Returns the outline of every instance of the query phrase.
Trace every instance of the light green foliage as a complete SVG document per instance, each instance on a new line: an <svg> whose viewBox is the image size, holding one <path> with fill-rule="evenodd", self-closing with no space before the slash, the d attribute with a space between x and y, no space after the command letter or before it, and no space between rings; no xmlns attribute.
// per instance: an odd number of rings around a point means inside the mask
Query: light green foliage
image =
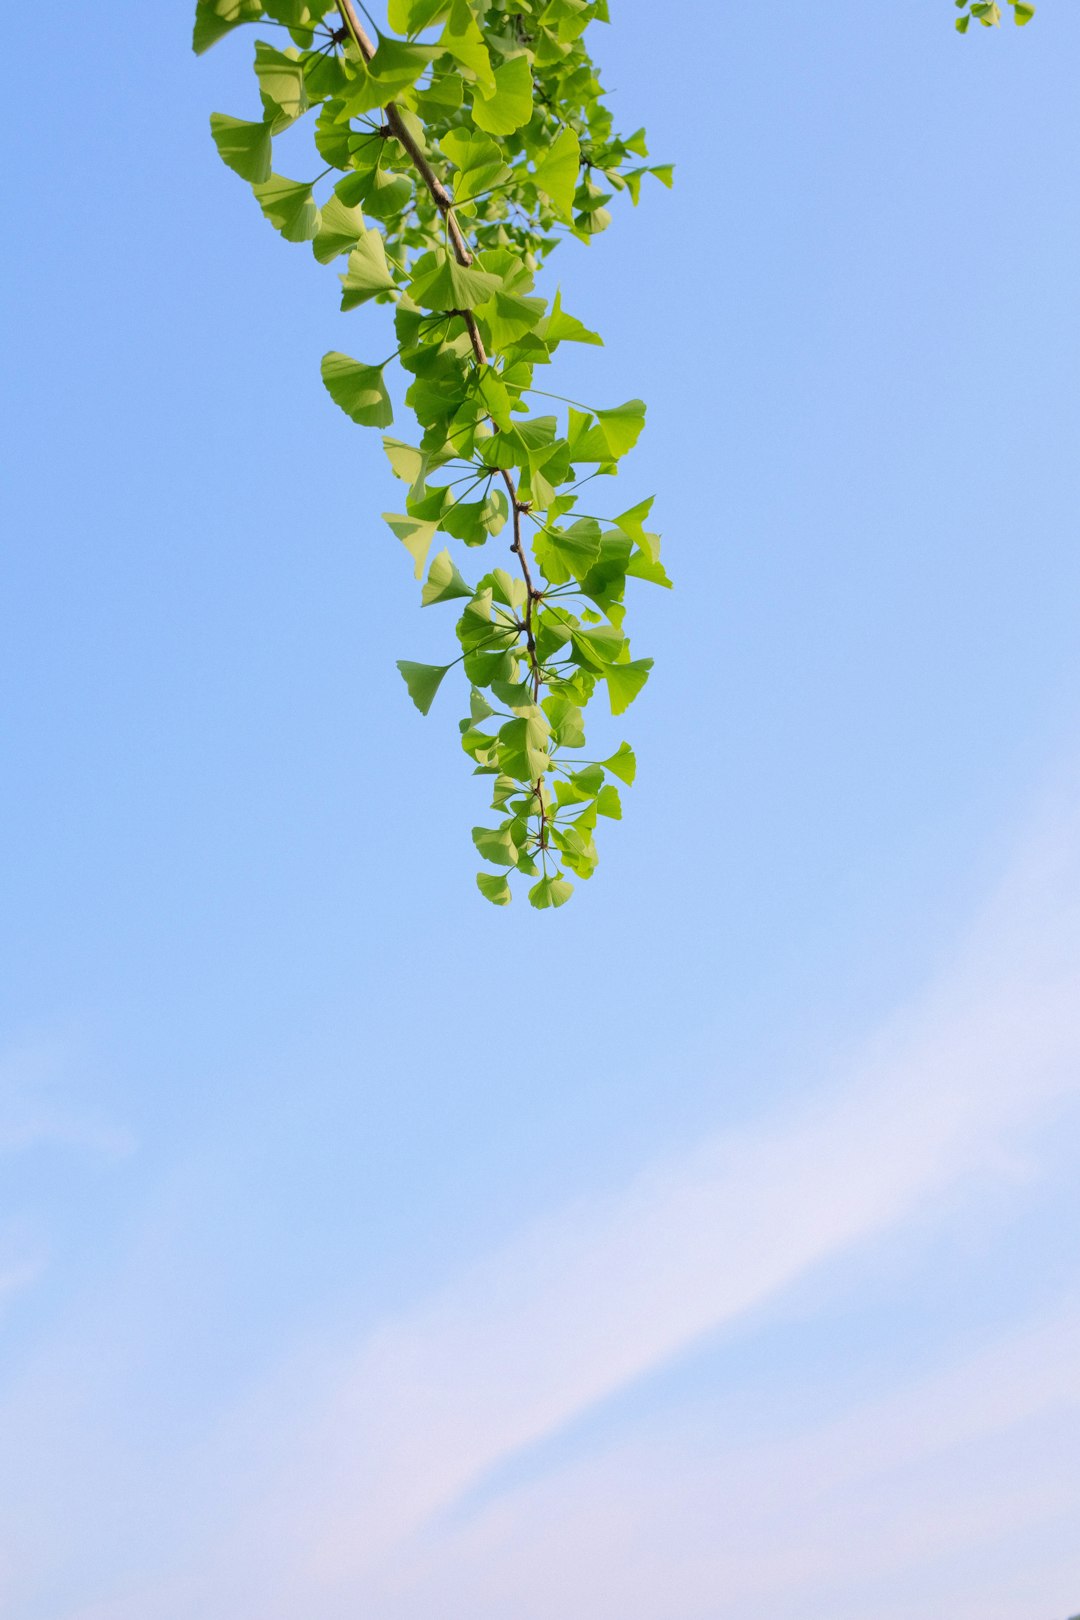
<svg viewBox="0 0 1080 1620"><path fill-rule="evenodd" d="M986 27L1000 26L1002 18L1002 5L996 0L955 0L955 4L961 15L956 18L955 25L958 32L966 34L973 19ZM1011 8L1014 22L1019 26L1027 24L1035 14L1036 6L1027 0L1002 0Z"/></svg>
<svg viewBox="0 0 1080 1620"><path fill-rule="evenodd" d="M223 161L248 184L268 221L288 242L310 242L316 261L338 269L342 311L388 304L397 343L391 360L372 365L333 351L322 359L322 379L332 400L357 424L384 428L394 419L386 372L396 362L416 430L383 441L404 509L384 519L409 556L424 606L456 615L457 656L443 665L401 661L398 666L414 706L426 715L449 671L460 668L468 685L468 714L460 722L462 748L478 776L490 778L492 823L472 830L476 850L489 867L476 878L481 895L504 906L519 875L535 908L558 909L597 867L597 818L622 819L617 781L633 783L636 759L625 741L607 759L586 759L585 709L597 693L620 716L645 686L653 661L633 656L625 625L627 581L668 585L645 499L613 518L600 491L643 432L645 404L586 405L563 402L537 375L563 342L599 345L601 338L533 285L550 252L569 234L586 243L610 222L607 204L620 192L636 203L644 175L671 185L670 166L648 166L644 132L616 135L584 37L591 23L607 21L607 0L387 0L387 31L368 34L353 0L197 0L194 45L199 52L242 25L254 23L255 118L212 115L211 132ZM273 171L274 138L305 120L317 152L306 172L290 134L288 179ZM386 353L376 311L364 310L361 353Z"/></svg>

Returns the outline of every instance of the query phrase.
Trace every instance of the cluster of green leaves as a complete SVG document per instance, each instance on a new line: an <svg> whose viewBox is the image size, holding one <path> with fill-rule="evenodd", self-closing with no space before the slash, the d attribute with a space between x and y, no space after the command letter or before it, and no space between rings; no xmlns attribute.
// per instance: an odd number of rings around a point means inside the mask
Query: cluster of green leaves
<svg viewBox="0 0 1080 1620"><path fill-rule="evenodd" d="M386 367L400 365L417 433L383 440L392 471L403 485L402 511L383 515L413 561L423 606L456 603L458 655L445 664L399 663L412 702L426 714L445 675L460 664L469 686L461 743L477 775L492 777L494 824L473 829L475 847L493 869L477 875L480 892L497 905L509 902L513 873L526 877L533 906L558 907L595 868L597 818L622 815L616 781L633 782L635 757L625 741L603 759L587 759L583 710L601 688L619 716L645 686L652 660L633 657L623 621L628 580L668 586L646 500L609 519L581 509L583 485L613 475L643 429L646 407L638 399L610 408L572 402L533 386L562 343L599 344L601 339L553 299L536 294L533 279L552 249L568 235L586 241L609 225L608 203L622 191L635 202L646 174L671 184L671 168L648 164L644 131L618 135L583 38L590 22L607 21L607 0L388 0L388 27L369 36L350 0L198 0L193 47L200 52L237 27L258 23L276 39L257 38L253 53L262 115L252 121L214 113L210 126L221 157L251 188L263 214L288 242L309 243L320 264L341 261L341 309L390 305L397 343L389 361L371 363L332 351L321 364L330 398L356 423L384 430L394 421ZM307 115L322 171L315 179L290 179L274 170L274 138ZM465 549L489 545L500 535L509 562L465 579Z"/></svg>
<svg viewBox="0 0 1080 1620"><path fill-rule="evenodd" d="M955 0L955 5L962 14L955 21L957 32L966 33L973 19L987 27L1000 25L1002 17L1001 7L996 0ZM1035 14L1036 7L1027 0L1007 0L1007 4L1012 8L1014 22L1019 26L1027 24Z"/></svg>

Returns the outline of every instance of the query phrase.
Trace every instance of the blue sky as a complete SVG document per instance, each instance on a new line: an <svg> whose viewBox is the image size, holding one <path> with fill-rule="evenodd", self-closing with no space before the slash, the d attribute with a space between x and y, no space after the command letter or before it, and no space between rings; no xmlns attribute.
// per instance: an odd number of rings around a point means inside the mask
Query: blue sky
<svg viewBox="0 0 1080 1620"><path fill-rule="evenodd" d="M1066 0L1044 0L1031 27L954 36L947 0L656 8L620 0L595 45L623 127L643 123L679 181L552 265L568 307L607 340L559 362L561 393L650 402L649 430L621 478L628 504L652 492L677 593L641 594L634 645L658 667L625 725L641 766L596 878L558 915L482 903L468 834L483 801L458 749L452 696L423 721L409 705L393 660L437 657L448 629L417 609L410 569L377 515L396 498L380 447L327 403L317 372L325 348L360 352L383 312L338 315L332 274L277 238L210 146L207 113L252 107L247 39L191 58L187 4L43 13L4 108L9 175L25 201L4 268L9 354L2 684L5 963L0 990L0 1613L15 1620L607 1620L1063 1619L1080 1608L1080 1193L1080 811L1077 503L1080 18Z"/></svg>

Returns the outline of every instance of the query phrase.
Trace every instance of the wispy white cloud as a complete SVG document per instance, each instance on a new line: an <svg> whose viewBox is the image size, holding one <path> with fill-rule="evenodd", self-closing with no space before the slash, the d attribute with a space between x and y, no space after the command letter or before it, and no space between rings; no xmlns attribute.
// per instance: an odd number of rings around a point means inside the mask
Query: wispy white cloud
<svg viewBox="0 0 1080 1620"><path fill-rule="evenodd" d="M739 1132L725 1132L681 1157L650 1168L628 1187L565 1209L521 1234L431 1300L383 1326L331 1384L321 1418L307 1419L284 1485L264 1502L256 1541L266 1533L282 1560L267 1592L268 1614L299 1615L312 1594L379 1595L380 1612L391 1612L389 1588L416 1559L436 1516L491 1470L716 1330L757 1310L824 1264L918 1217L966 1181L1000 1172L1015 1151L1016 1131L1080 1088L1080 847L1070 818L1034 842L980 918L955 962L924 999L879 1034L832 1091ZM899 1420L899 1439L922 1419ZM245 1557L235 1543L225 1562Z"/></svg>
<svg viewBox="0 0 1080 1620"><path fill-rule="evenodd" d="M11 1046L0 1054L0 1153L24 1152L43 1145L64 1147L106 1158L122 1157L132 1150L134 1143L129 1133L106 1124L84 1111L73 1107L61 1097L61 1078L70 1066L70 1055L56 1042L29 1041Z"/></svg>
<svg viewBox="0 0 1080 1620"><path fill-rule="evenodd" d="M127 1133L116 1131L60 1100L60 1078L69 1067L69 1057L56 1043L37 1041L12 1045L0 1054L0 1160L42 1149L61 1149L96 1158L114 1159L130 1153L133 1144ZM13 1207L10 1198L0 1189L0 1313L12 1297L37 1280L46 1266L45 1245L38 1235L32 1213Z"/></svg>
<svg viewBox="0 0 1080 1620"><path fill-rule="evenodd" d="M935 1594L958 1582L949 1620L976 1620L963 1595L964 1548L977 1548L986 1569L995 1538L1035 1536L1078 1501L1071 1473L1053 1446L1036 1469L1029 1450L1055 1422L1075 1453L1080 1320L1074 1313L877 1408L750 1453L672 1439L670 1456L652 1441L552 1468L528 1486L491 1488L478 1508L446 1516L497 1469L719 1330L778 1304L788 1291L913 1223L952 1217L959 1196L1013 1170L1027 1130L1080 1091L1080 838L1071 812L1034 838L937 983L848 1060L835 1084L738 1131L726 1131L644 1171L628 1185L576 1202L526 1230L353 1347L286 1365L218 1433L192 1449L157 1495L202 1501L168 1570L95 1607L63 1609L64 1620L236 1620L237 1613L282 1620L378 1613L381 1620L543 1620L617 1614L621 1620L721 1620L755 1620L786 1606L829 1620L870 1609L882 1620L929 1612L923 1595L892 1601L913 1568L939 1564ZM1034 1600L1059 1605L1065 1555L1052 1538L1029 1566L1048 1573L1011 1607L1003 1585L978 1620L1027 1620ZM838 1568L847 1571L845 1593L828 1584Z"/></svg>
<svg viewBox="0 0 1080 1620"><path fill-rule="evenodd" d="M941 1599L954 1586L947 1612L974 1620L1001 1591L1001 1578L1020 1549L1041 1540L1041 1558L1028 1567L1026 1603L1000 1609L1014 1620L1029 1613L1038 1587L1053 1620L1062 1620L1076 1594L1068 1588L1068 1555L1080 1501L1075 1461L1080 1440L1080 1310L1073 1308L1035 1329L1015 1334L959 1366L822 1425L808 1415L799 1433L752 1447L731 1445L694 1407L675 1435L647 1434L503 1494L465 1520L433 1526L402 1545L369 1596L388 1620L415 1620L436 1610L448 1620L479 1616L615 1613L627 1620L751 1620L791 1609L816 1620L867 1614L906 1617L927 1612L927 1570Z"/></svg>

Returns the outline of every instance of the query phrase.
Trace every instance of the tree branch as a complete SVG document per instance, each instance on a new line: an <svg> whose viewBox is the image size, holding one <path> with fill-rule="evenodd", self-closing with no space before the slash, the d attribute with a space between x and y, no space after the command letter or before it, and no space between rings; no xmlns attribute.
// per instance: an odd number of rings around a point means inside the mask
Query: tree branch
<svg viewBox="0 0 1080 1620"><path fill-rule="evenodd" d="M453 199L409 131L396 104L391 101L384 106L387 127L404 149L446 223L455 258L463 268L472 265L473 256L465 241L453 211ZM541 676L532 624L534 605L540 594L535 589L521 533L521 505L516 484L506 469L500 469L509 497L515 537L511 549L518 557L526 585L525 634L535 701L539 701ZM344 29L368 62L375 56L376 48L362 25L351 0L338 0L338 8ZM470 310L458 311L464 319L477 364L484 366L489 362L476 319ZM538 807L539 849L547 848L547 822L541 776L533 787Z"/></svg>
<svg viewBox="0 0 1080 1620"><path fill-rule="evenodd" d="M391 101L384 108L388 128L403 147L445 221L455 257L460 265L467 267L473 263L473 256L465 241L453 211L453 200L408 129L396 104ZM361 24L351 0L339 0L339 13L350 36L368 62L375 54L376 48ZM478 364L485 365L488 360L476 321L471 311L462 311Z"/></svg>

